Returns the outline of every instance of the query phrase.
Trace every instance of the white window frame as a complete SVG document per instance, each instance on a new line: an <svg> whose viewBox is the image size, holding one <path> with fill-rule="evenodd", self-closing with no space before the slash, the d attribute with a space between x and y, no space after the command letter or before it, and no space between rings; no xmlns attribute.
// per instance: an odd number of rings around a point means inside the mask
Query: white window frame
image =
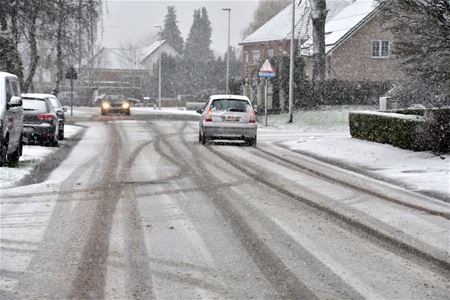
<svg viewBox="0 0 450 300"><path fill-rule="evenodd" d="M371 44L371 57L374 58L388 58L390 57L391 47L391 42L388 40L373 40ZM387 42L387 53L383 53L383 47Z"/></svg>
<svg viewBox="0 0 450 300"><path fill-rule="evenodd" d="M253 64L257 64L259 61L261 57L261 55L259 50L253 50L252 53L252 60Z"/></svg>

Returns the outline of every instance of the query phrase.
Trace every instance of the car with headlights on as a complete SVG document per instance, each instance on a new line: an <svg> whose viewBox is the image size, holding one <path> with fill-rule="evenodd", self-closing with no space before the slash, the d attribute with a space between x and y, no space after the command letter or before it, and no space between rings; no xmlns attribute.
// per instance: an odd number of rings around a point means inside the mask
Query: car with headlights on
<svg viewBox="0 0 450 300"><path fill-rule="evenodd" d="M117 95L111 94L113 95L105 95L102 100L100 106L101 111L101 115L105 115L109 113L121 113L126 115L130 115L131 106L131 102L130 99L122 95Z"/></svg>
<svg viewBox="0 0 450 300"><path fill-rule="evenodd" d="M23 139L26 144L35 143L47 146L58 146L59 120L55 110L50 100L47 98L28 96L24 93L22 96L24 117L23 115Z"/></svg>
<svg viewBox="0 0 450 300"><path fill-rule="evenodd" d="M251 102L248 97L237 95L212 95L209 99L204 108L196 111L202 115L199 124L199 142L205 144L211 140L242 140L248 145L252 146L256 145L257 139L257 128L256 115Z"/></svg>
<svg viewBox="0 0 450 300"><path fill-rule="evenodd" d="M63 107L63 106L59 100L55 95L49 94L33 93L29 93L27 94L23 94L24 97L32 98L49 99L54 108L58 119L59 124L58 139L63 141L64 137L65 114L67 110L67 109Z"/></svg>

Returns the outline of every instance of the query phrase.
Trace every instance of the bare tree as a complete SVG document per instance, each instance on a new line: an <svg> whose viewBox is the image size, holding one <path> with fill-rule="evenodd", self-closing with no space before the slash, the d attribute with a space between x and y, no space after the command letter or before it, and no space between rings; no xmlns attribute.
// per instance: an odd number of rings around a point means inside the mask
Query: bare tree
<svg viewBox="0 0 450 300"><path fill-rule="evenodd" d="M326 68L325 38L325 25L327 13L326 4L326 0L309 0L311 8L311 18L313 26L313 33L312 31L313 39L313 82L316 82L325 80Z"/></svg>

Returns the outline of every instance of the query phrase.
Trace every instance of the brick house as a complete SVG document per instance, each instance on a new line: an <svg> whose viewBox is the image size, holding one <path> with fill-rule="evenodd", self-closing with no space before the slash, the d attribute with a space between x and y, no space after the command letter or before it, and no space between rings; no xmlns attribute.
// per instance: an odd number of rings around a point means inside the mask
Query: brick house
<svg viewBox="0 0 450 300"><path fill-rule="evenodd" d="M376 0L363 0L333 1L327 0L328 13L325 28L325 38L327 58L327 78L352 81L366 80L373 81L398 80L405 77L397 66L397 60L392 53L392 48L395 43L393 34L387 29L386 19L384 19L383 4ZM291 6L288 6L259 29L245 39L240 44L243 48L243 72L244 78L254 78L261 59L275 55L289 53L290 43L290 22ZM305 59L306 64L305 71L308 77L312 79L312 40L311 33L312 27L310 18L309 1L302 1L296 8L296 44ZM278 52L268 50L277 48Z"/></svg>
<svg viewBox="0 0 450 300"><path fill-rule="evenodd" d="M243 78L250 78L254 77L265 59L269 57L276 57L285 55L289 55L290 47L291 23L292 5L289 5L278 14L257 30L239 43L242 47L243 71ZM295 44L300 45L310 39L312 27L310 16L310 10L309 1L304 1L296 0L295 21L296 19L295 30ZM353 2L350 0L327 0L327 6L328 10L327 19L332 18Z"/></svg>

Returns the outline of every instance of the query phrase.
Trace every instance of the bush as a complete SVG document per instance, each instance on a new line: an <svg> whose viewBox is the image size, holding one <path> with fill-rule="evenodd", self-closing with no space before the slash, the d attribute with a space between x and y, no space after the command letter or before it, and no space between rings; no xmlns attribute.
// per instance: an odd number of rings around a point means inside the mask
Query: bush
<svg viewBox="0 0 450 300"><path fill-rule="evenodd" d="M428 150L426 141L424 140L427 123L424 117L418 116L409 116L392 113L366 112L350 112L349 118L350 126L350 133L352 137L370 141L390 144L405 149L416 151Z"/></svg>
<svg viewBox="0 0 450 300"><path fill-rule="evenodd" d="M397 110L392 113L368 112L350 112L349 119L351 137L383 143L387 143L398 147L415 151L420 151L431 150L436 153L443 153L450 152L450 108L443 108L439 109L413 109Z"/></svg>

